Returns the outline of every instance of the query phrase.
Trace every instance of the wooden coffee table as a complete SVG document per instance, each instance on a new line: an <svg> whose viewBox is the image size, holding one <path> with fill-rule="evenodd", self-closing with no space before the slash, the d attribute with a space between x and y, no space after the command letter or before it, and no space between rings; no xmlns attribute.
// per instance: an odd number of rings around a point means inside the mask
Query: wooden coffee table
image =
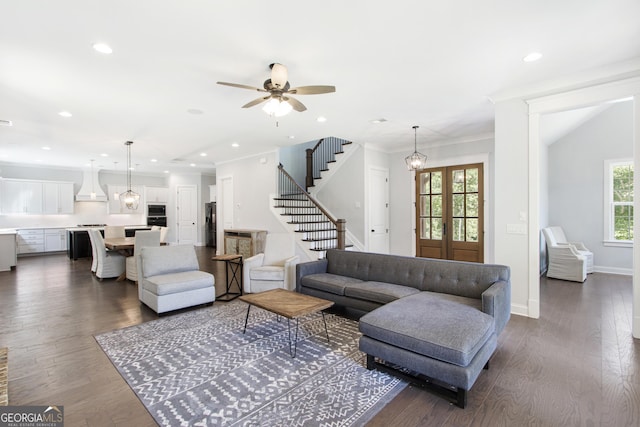
<svg viewBox="0 0 640 427"><path fill-rule="evenodd" d="M290 356L295 357L297 348L298 322L299 317L320 311L322 315L328 342L329 340L327 326L323 310L332 306L335 302L303 294L282 289L273 289L265 292L243 295L238 298L248 304L247 313L243 333L245 333L249 316L250 309L252 305L274 313L279 316L287 317ZM295 337L292 345L291 329L290 320L296 319Z"/></svg>

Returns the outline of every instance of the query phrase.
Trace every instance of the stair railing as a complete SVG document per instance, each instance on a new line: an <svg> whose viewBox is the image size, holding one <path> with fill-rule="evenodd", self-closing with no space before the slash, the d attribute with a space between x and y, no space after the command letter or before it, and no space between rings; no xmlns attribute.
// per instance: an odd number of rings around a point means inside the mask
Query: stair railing
<svg viewBox="0 0 640 427"><path fill-rule="evenodd" d="M290 215L309 215L310 202L313 208L318 209L323 220L305 224L305 230L309 233L321 233L327 231L324 224L327 220L335 226L336 234L337 249L345 249L346 223L346 219L335 219L304 189L294 180L284 168L282 164L279 164L278 187L280 198L288 201L287 207ZM324 244L320 241L316 243L314 250L325 250L331 248L328 244Z"/></svg>
<svg viewBox="0 0 640 427"><path fill-rule="evenodd" d="M328 163L335 161L335 154L342 152L342 147L344 140L334 137L327 137L319 140L313 149L306 149L306 173L305 186L307 190L314 185L314 179L317 179L321 177L321 172L328 170Z"/></svg>

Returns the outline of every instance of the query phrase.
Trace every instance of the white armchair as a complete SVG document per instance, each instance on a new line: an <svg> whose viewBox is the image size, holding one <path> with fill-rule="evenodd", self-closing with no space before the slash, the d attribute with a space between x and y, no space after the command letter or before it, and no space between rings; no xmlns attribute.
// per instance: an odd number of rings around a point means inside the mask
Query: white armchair
<svg viewBox="0 0 640 427"><path fill-rule="evenodd" d="M245 293L255 293L278 288L289 290L295 289L295 267L300 258L295 254L295 243L292 235L284 233L270 233L266 235L265 249L264 253L258 254L243 261L243 285Z"/></svg>
<svg viewBox="0 0 640 427"><path fill-rule="evenodd" d="M125 257L122 255L114 251L107 251L105 247L102 235L98 229L90 229L88 230L91 240L92 246L95 247L97 258L97 264L96 275L99 279L117 277L125 273Z"/></svg>
<svg viewBox="0 0 640 427"><path fill-rule="evenodd" d="M546 241L549 260L547 273L547 277L574 281L585 282L587 273L593 273L593 253L586 248L582 242L568 242L561 227L555 226L542 229Z"/></svg>

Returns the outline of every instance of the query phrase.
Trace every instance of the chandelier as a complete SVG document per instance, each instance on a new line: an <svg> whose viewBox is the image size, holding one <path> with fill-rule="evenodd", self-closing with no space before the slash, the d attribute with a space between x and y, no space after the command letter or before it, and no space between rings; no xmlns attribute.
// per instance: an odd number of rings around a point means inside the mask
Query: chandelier
<svg viewBox="0 0 640 427"><path fill-rule="evenodd" d="M422 154L417 151L417 130L420 126L413 126L414 132L414 152L410 155L405 158L405 160L408 170L418 170L425 169L426 165L427 156Z"/></svg>
<svg viewBox="0 0 640 427"><path fill-rule="evenodd" d="M127 191L120 194L119 199L120 199L121 207L131 210L137 210L139 205L140 195L131 189L131 146L133 143L132 141L128 141L124 143L127 147Z"/></svg>

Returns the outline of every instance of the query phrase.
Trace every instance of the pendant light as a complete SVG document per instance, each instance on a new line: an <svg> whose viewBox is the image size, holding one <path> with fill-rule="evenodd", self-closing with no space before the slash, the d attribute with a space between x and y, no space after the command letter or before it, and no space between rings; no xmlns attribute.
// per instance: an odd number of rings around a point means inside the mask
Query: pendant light
<svg viewBox="0 0 640 427"><path fill-rule="evenodd" d="M420 170L426 168L426 164L427 156L417 152L417 130L420 126L413 126L414 132L414 153L406 157L405 160L408 170Z"/></svg>
<svg viewBox="0 0 640 427"><path fill-rule="evenodd" d="M133 143L132 141L128 141L124 143L127 147L127 191L120 194L119 200L120 198L121 207L131 210L137 210L139 205L140 195L131 189L131 146Z"/></svg>

